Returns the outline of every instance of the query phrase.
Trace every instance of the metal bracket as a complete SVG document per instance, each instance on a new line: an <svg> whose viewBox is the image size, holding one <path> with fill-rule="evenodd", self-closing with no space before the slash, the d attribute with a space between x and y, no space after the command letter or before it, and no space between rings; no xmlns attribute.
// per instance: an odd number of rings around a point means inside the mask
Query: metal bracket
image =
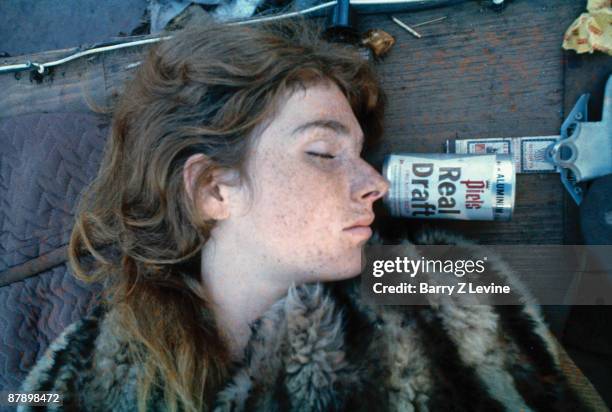
<svg viewBox="0 0 612 412"><path fill-rule="evenodd" d="M598 122L587 122L587 105L590 94L581 95L571 112L561 126L561 138L556 142L550 145L546 155L547 159L553 163L559 168L562 182L576 203L580 205L583 198L583 190L578 184L587 181L612 173L612 74L606 84L602 113L602 120Z"/></svg>

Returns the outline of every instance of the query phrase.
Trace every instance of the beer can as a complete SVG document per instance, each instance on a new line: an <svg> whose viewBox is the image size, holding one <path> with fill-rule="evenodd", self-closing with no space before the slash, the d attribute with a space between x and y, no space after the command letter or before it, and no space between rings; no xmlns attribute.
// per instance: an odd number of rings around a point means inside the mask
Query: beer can
<svg viewBox="0 0 612 412"><path fill-rule="evenodd" d="M515 169L511 156L507 154L472 155L464 154L434 154L400 153L386 155L383 165L383 174L390 182L389 190L383 201L388 208L392 216L411 218L469 220L510 220L514 206L515 192Z"/></svg>

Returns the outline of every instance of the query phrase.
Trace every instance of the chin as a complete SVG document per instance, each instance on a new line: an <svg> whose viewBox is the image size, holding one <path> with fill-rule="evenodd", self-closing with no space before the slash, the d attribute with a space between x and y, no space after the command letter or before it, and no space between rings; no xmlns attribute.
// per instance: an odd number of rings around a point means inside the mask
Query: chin
<svg viewBox="0 0 612 412"><path fill-rule="evenodd" d="M316 279L315 280L315 281L320 282L331 282L340 281L352 278L358 276L360 273L360 271L347 271L342 273L338 272L330 273L323 277Z"/></svg>
<svg viewBox="0 0 612 412"><path fill-rule="evenodd" d="M364 247L351 247L349 250L344 244L342 248L335 249L339 251L330 253L333 247L328 247L326 251L310 254L313 259L304 263L308 263L302 265L302 279L307 282L326 282L343 280L355 277L361 274L365 264L361 261L365 259Z"/></svg>
<svg viewBox="0 0 612 412"><path fill-rule="evenodd" d="M330 274L329 275L330 278L325 281L338 281L347 279L355 277L359 275L362 271L362 267L361 252L358 253L350 256L343 257L337 260L334 265L329 265L331 266L330 270L325 271Z"/></svg>

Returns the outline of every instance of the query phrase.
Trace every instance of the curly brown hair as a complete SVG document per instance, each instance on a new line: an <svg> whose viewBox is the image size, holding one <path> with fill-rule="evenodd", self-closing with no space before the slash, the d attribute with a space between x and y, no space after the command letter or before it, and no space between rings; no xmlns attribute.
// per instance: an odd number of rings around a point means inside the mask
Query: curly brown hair
<svg viewBox="0 0 612 412"><path fill-rule="evenodd" d="M112 127L98 175L81 197L69 246L69 262L76 277L86 281L100 281L104 284L103 304L116 311L133 360L142 366L138 394L139 410L145 410L153 389L160 387L168 410L200 411L211 408L214 395L227 376L230 363L228 347L219 332L200 278L200 252L215 223L198 216L192 198L187 195L182 175L183 165L192 154L203 153L205 161L195 184L207 184L216 169L237 170L241 179L249 180L243 169L248 151L262 126L272 119L282 94L323 81L331 81L338 85L347 98L366 136L366 146L381 136L384 99L380 86L372 69L354 49L322 40L319 28L303 19L246 26L228 26L212 22L184 29L152 47L113 109Z"/></svg>

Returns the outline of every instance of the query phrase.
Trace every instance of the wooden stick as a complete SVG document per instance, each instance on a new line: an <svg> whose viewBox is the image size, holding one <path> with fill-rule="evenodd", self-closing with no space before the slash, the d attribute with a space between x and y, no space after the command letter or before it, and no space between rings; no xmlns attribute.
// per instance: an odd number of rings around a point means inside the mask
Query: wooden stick
<svg viewBox="0 0 612 412"><path fill-rule="evenodd" d="M393 16L391 16L391 19L398 25L403 28L411 34L418 38L419 38L423 37L417 32L409 26L404 23L400 20Z"/></svg>

